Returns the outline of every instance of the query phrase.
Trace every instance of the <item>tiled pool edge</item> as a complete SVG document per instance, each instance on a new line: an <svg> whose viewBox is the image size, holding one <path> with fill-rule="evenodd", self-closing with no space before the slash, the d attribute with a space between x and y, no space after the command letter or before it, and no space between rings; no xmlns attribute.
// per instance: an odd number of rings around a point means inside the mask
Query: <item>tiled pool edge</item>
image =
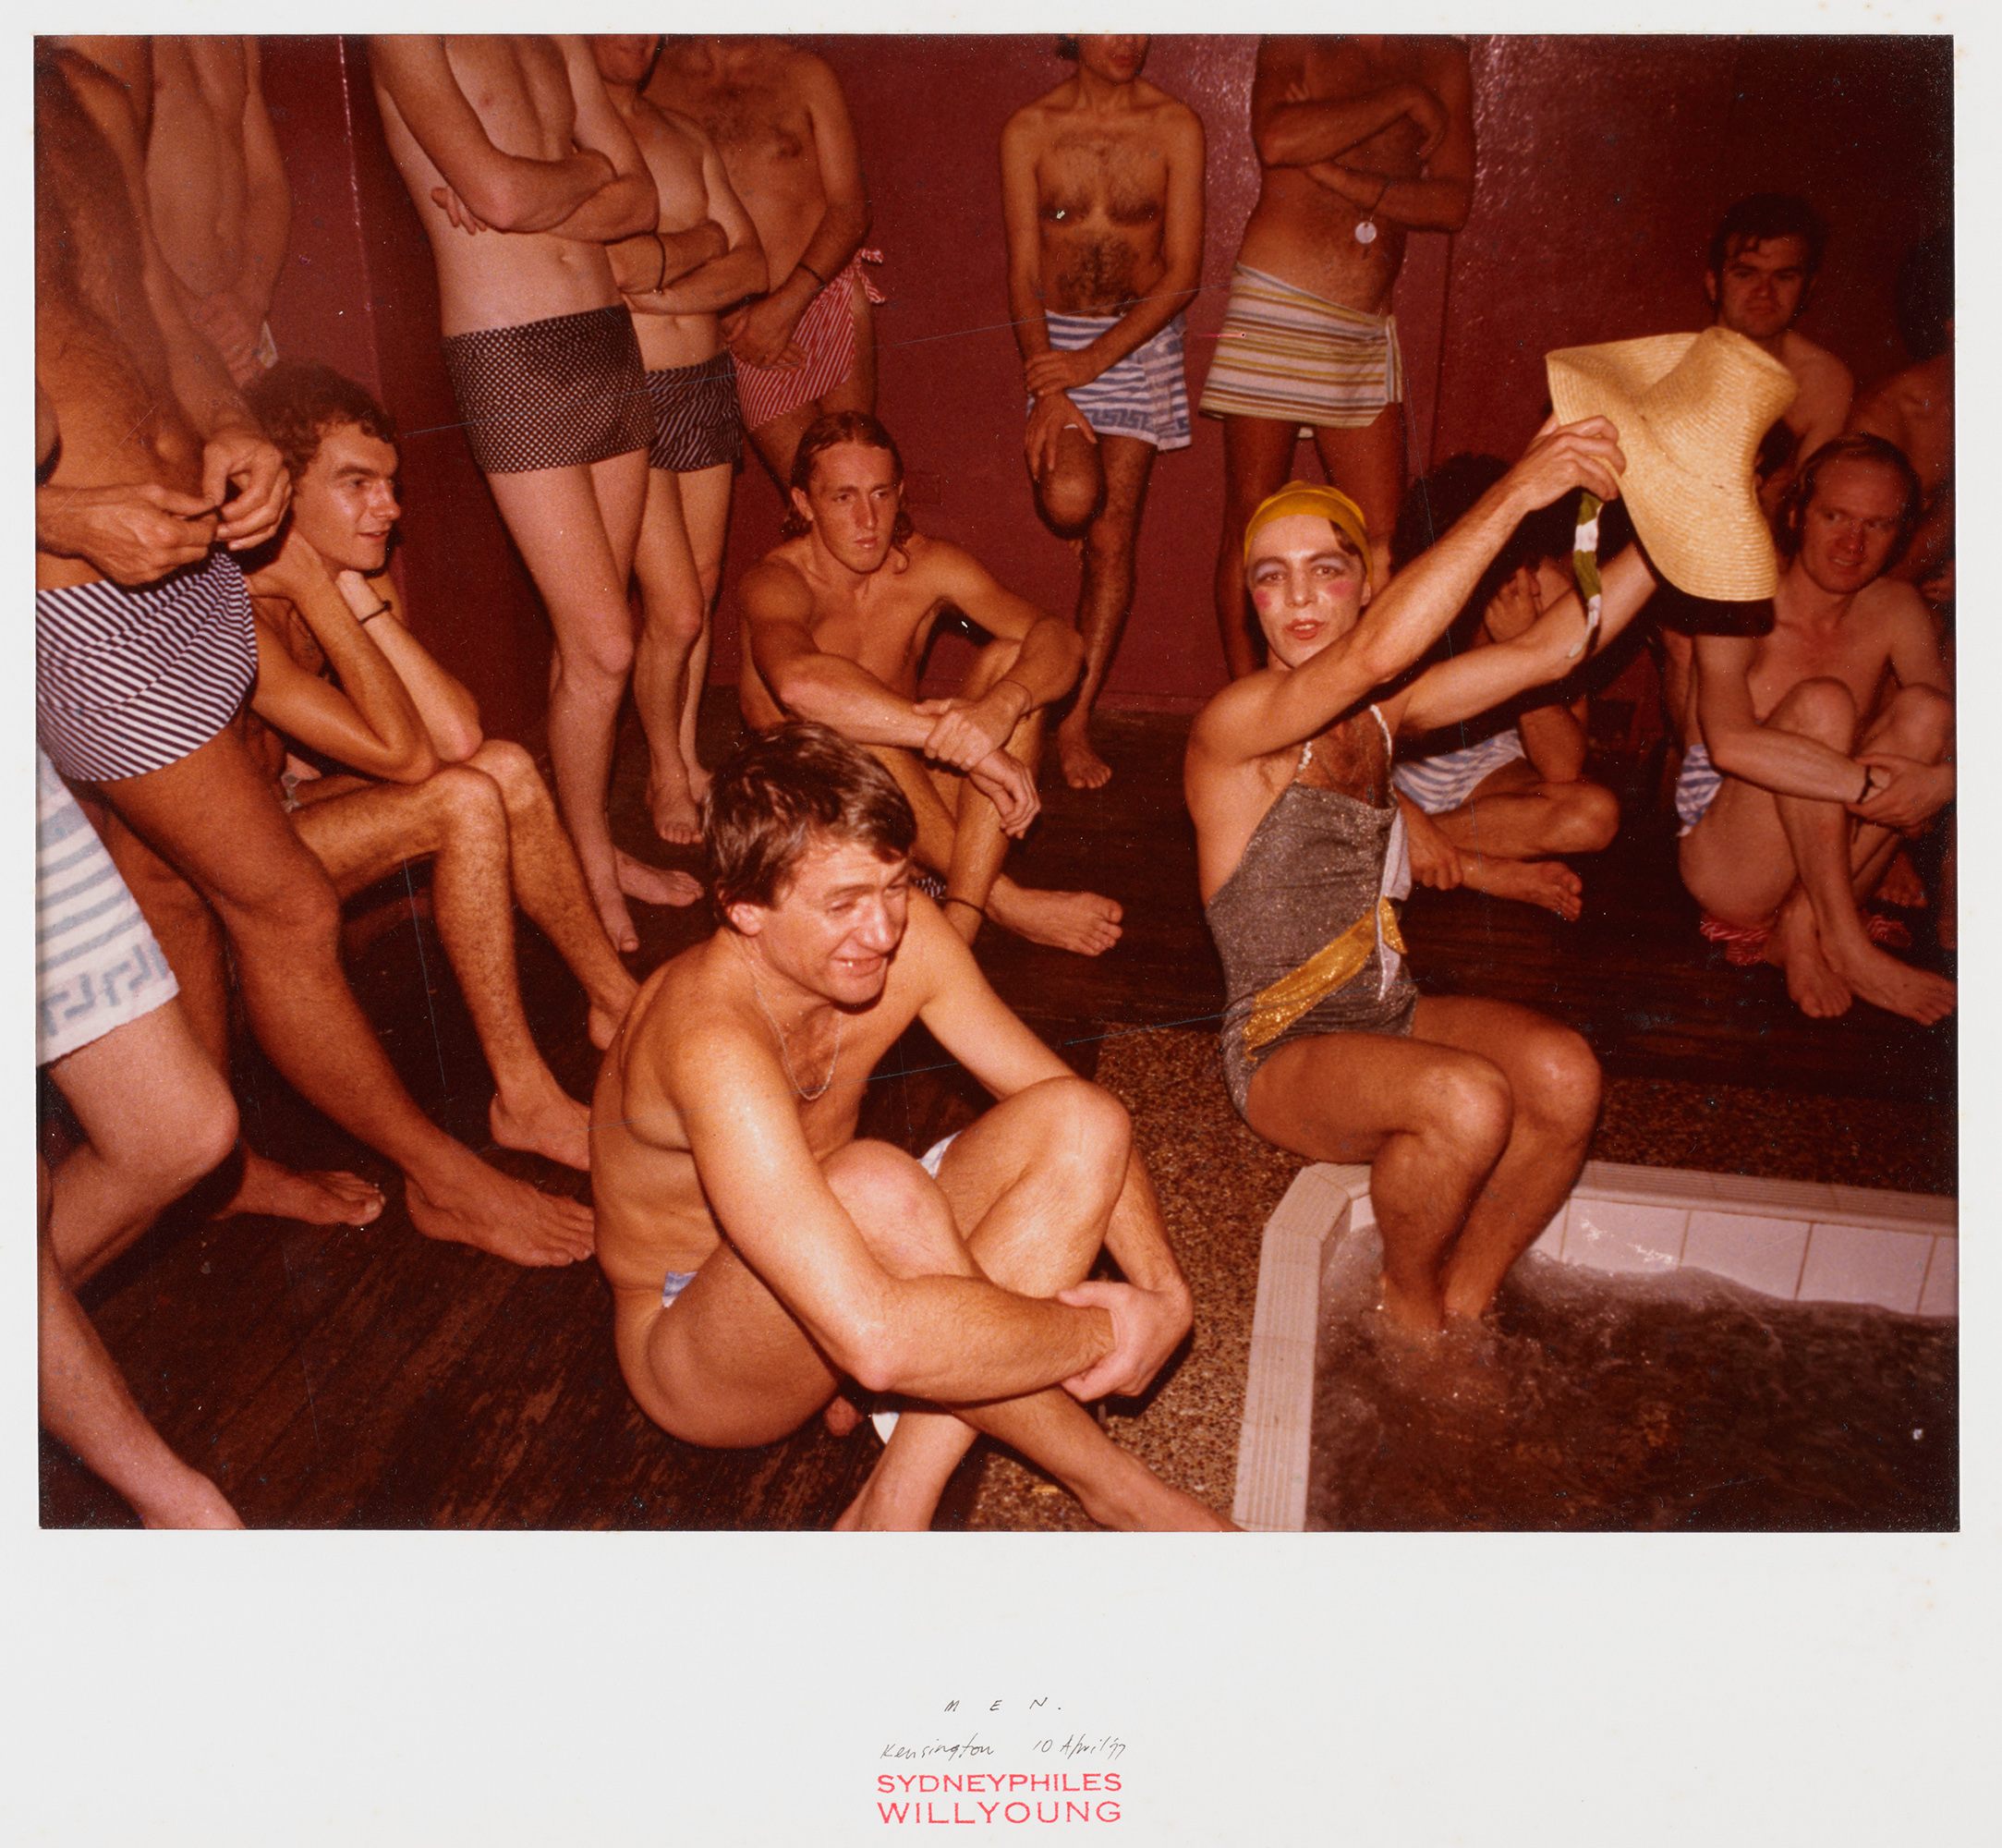
<svg viewBox="0 0 2002 1848"><path fill-rule="evenodd" d="M1590 1161L1563 1210L1532 1247L1562 1261L1611 1271L1660 1273L1688 1264L1783 1299L1858 1302L1931 1316L1958 1315L1958 1202L1950 1198ZM1251 1532L1299 1532L1304 1524L1321 1260L1328 1239L1374 1223L1366 1167L1317 1164L1301 1171L1268 1222L1263 1238L1232 1518Z"/></svg>

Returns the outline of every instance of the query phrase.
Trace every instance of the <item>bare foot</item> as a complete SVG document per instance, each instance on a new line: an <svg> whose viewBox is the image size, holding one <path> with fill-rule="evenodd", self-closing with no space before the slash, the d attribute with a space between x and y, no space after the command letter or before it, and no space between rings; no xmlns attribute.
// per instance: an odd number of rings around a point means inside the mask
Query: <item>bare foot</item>
<svg viewBox="0 0 2002 1848"><path fill-rule="evenodd" d="M184 1469L178 1481L164 1486L160 1495L135 1499L133 1504L145 1527L165 1529L244 1529L245 1523L210 1478L191 1469Z"/></svg>
<svg viewBox="0 0 2002 1848"><path fill-rule="evenodd" d="M665 787L650 783L647 794L647 802L656 833L663 842L673 845L699 845L701 836L697 799L684 780L676 786Z"/></svg>
<svg viewBox="0 0 2002 1848"><path fill-rule="evenodd" d="M1901 908L1917 909L1925 907L1928 902L1924 886L1904 848L1899 847L1894 854L1874 896L1887 904Z"/></svg>
<svg viewBox="0 0 2002 1848"><path fill-rule="evenodd" d="M1903 963L1865 941L1861 948L1829 959L1833 969L1856 995L1887 1011L1930 1027L1951 1012L1957 1004L1957 985L1951 980Z"/></svg>
<svg viewBox="0 0 2002 1848"><path fill-rule="evenodd" d="M246 1149L242 1180L235 1195L214 1216L219 1219L244 1213L300 1221L307 1223L364 1225L375 1220L382 1210L385 1197L377 1185L346 1171L296 1171Z"/></svg>
<svg viewBox="0 0 2002 1848"><path fill-rule="evenodd" d="M614 850L618 887L624 895L648 904L678 906L690 905L704 895L701 883L686 872L661 869L639 860L622 850Z"/></svg>
<svg viewBox="0 0 2002 1848"><path fill-rule="evenodd" d="M414 1224L427 1237L473 1246L525 1266L560 1266L591 1256L595 1248L593 1218L590 1209L576 1201L544 1194L490 1167L464 1149L449 1173L434 1176L430 1189L406 1175L406 1202Z"/></svg>
<svg viewBox="0 0 2002 1848"><path fill-rule="evenodd" d="M861 1419L861 1412L845 1394L838 1393L823 1410L823 1422L829 1434L838 1439L844 1439L855 1429Z"/></svg>
<svg viewBox="0 0 2002 1848"><path fill-rule="evenodd" d="M1511 861L1485 856L1466 858L1464 884L1491 895L1531 904L1551 911L1566 921L1576 921L1582 911L1583 880L1560 860Z"/></svg>
<svg viewBox="0 0 2002 1848"><path fill-rule="evenodd" d="M512 1109L497 1093L490 1106L490 1127L495 1142L503 1147L536 1154L588 1173L589 1168L589 1115L587 1106L551 1086L551 1095L536 1104Z"/></svg>
<svg viewBox="0 0 2002 1848"><path fill-rule="evenodd" d="M1810 908L1804 904L1789 904L1781 912L1766 946L1765 960L1780 967L1785 973L1789 995L1809 1018L1836 1018L1848 1012L1852 1003L1852 992L1826 959Z"/></svg>
<svg viewBox="0 0 2002 1848"><path fill-rule="evenodd" d="M1085 723L1067 721L1057 730L1056 742L1062 772L1068 785L1074 789L1091 789L1103 786L1110 780L1111 769L1092 748Z"/></svg>
<svg viewBox="0 0 2002 1848"><path fill-rule="evenodd" d="M1117 902L1091 893L1034 890L998 881L989 898L988 912L994 920L1031 942L1087 955L1100 954L1120 940L1122 911Z"/></svg>

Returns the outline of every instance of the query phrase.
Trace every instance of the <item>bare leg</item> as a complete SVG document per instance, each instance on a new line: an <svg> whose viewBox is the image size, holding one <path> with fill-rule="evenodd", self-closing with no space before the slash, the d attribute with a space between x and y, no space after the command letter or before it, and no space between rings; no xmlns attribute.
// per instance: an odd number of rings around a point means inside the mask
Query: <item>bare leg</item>
<svg viewBox="0 0 2002 1848"><path fill-rule="evenodd" d="M1371 1163L1371 1197L1384 1245L1383 1309L1393 1325L1419 1333L1481 1313L1511 1262L1539 1234L1575 1179L1598 1107L1597 1064L1578 1035L1528 1010L1486 1000L1426 998L1410 1040L1347 1033L1298 1040L1278 1049L1253 1077L1246 1120L1266 1139L1316 1160Z"/></svg>
<svg viewBox="0 0 2002 1848"><path fill-rule="evenodd" d="M166 1207L230 1155L238 1125L235 1101L209 1055L192 1032L177 1001L172 1000L50 1064L50 1076L70 1105L86 1139L50 1176L48 1239L56 1263L70 1283L80 1283L133 1244Z"/></svg>
<svg viewBox="0 0 2002 1848"><path fill-rule="evenodd" d="M588 1029L593 1045L604 1051L623 1021L637 985L613 949L588 895L571 844L560 826L552 799L532 760L521 747L507 741L488 739L465 765L485 775L497 786L505 813L514 895L526 915L545 933L585 989L590 1003Z"/></svg>
<svg viewBox="0 0 2002 1848"><path fill-rule="evenodd" d="M324 870L291 826L232 726L176 763L146 775L105 784L102 791L127 825L186 872L216 910L237 956L242 992L254 1031L279 1070L305 1098L405 1171L412 1220L426 1235L475 1245L522 1263L563 1263L590 1254L592 1240L589 1210L569 1200L546 1197L487 1166L429 1122L402 1086L354 999L338 967L338 905Z"/></svg>
<svg viewBox="0 0 2002 1848"><path fill-rule="evenodd" d="M223 930L208 903L180 873L127 826L115 810L97 804L104 821L100 833L175 972L179 987L178 1010L215 1071L225 1081L230 1069L229 994ZM215 1215L219 1219L240 1214L292 1219L313 1224L367 1224L381 1215L385 1200L374 1183L345 1171L299 1171L283 1165L244 1145L239 1185Z"/></svg>
<svg viewBox="0 0 2002 1848"><path fill-rule="evenodd" d="M722 572L734 487L734 469L722 466L681 478L680 488L685 522L697 564L707 616L701 633L688 656L681 725L682 754L692 798L698 804L707 795L710 777L698 760L697 737L701 700L708 683L715 608Z"/></svg>
<svg viewBox="0 0 2002 1848"><path fill-rule="evenodd" d="M1260 646L1252 634L1244 579L1244 541L1246 526L1257 505L1286 482L1295 452L1298 422L1226 415L1222 419L1225 464L1224 504L1214 587L1215 608L1227 670L1232 679L1246 676L1260 665Z"/></svg>
<svg viewBox="0 0 2002 1848"><path fill-rule="evenodd" d="M496 1084L489 1122L496 1143L588 1170L589 1166L588 1107L564 1093L534 1044L522 1006L515 951L508 820L495 781L473 768L449 765L417 785L379 784L300 808L294 822L344 897L365 887L406 859L431 857L433 917Z"/></svg>
<svg viewBox="0 0 2002 1848"><path fill-rule="evenodd" d="M1060 768L1073 788L1096 788L1110 781L1110 769L1090 746L1087 727L1134 601L1138 530L1155 453L1153 445L1137 438L1106 435L1100 438L1105 484L1104 503L1085 535L1077 621L1085 644L1085 663L1071 711L1059 726L1056 736Z"/></svg>
<svg viewBox="0 0 2002 1848"><path fill-rule="evenodd" d="M244 1525L212 1482L177 1458L144 1416L56 1263L48 1236L49 1190L43 1172L42 1230L38 1238L38 1368L41 1424L130 1503L148 1527L239 1528Z"/></svg>
<svg viewBox="0 0 2002 1848"><path fill-rule="evenodd" d="M657 834L671 844L690 845L699 842L698 792L692 784L693 716L707 667L710 610L715 571L706 583L687 524L685 482L693 500L710 487L706 477L722 476L726 513L730 470L723 467L686 477L650 468L645 517L635 560L644 618L634 665L634 691L650 751L648 801Z"/></svg>
<svg viewBox="0 0 2002 1848"><path fill-rule="evenodd" d="M1462 807L1431 817L1462 857L1465 886L1495 895L1535 904L1571 921L1580 915L1583 881L1569 869L1547 856L1596 852L1610 844L1619 825L1618 799L1605 787L1590 781L1543 782L1526 760L1518 760L1488 774Z"/></svg>
<svg viewBox="0 0 2002 1848"><path fill-rule="evenodd" d="M795 1428L831 1399L839 1382L795 1322L725 1245L708 1263L672 1309L620 1325L620 1352L628 1380L651 1416L693 1441L734 1444L766 1441ZM996 1264L1019 1255L1023 1272L1075 1281L1088 1268L1124 1172L1124 1121L1120 1113L1115 1147L1096 1132L1109 1116L1104 1096L1074 1080L1055 1080L1012 1098L962 1137L974 1137L959 1180L990 1194L978 1219ZM1112 1526L1217 1528L1226 1524L1111 1445L1084 1409L1055 1388L1013 1400L953 1409L970 1423L1015 1446L1071 1486L1094 1517ZM827 1175L884 1268L898 1275L977 1275L982 1270L957 1233L946 1198L911 1159L883 1145L863 1142L844 1147L827 1162ZM863 1494L869 1512L899 1526L928 1526L939 1488L971 1438L952 1417L906 1416ZM860 1501L843 1524L856 1526Z"/></svg>
<svg viewBox="0 0 2002 1848"><path fill-rule="evenodd" d="M633 661L633 623L626 590L645 500L648 468L644 451L592 465L491 475L489 487L550 614L557 641L551 670L550 741L559 807L608 935L622 953L638 948L625 900L629 894L658 903L642 874L658 871L617 854L610 838L606 805L617 714Z"/></svg>
<svg viewBox="0 0 2002 1848"><path fill-rule="evenodd" d="M1686 888L1713 914L1733 924L1776 923L1768 954L1785 968L1790 992L1804 1012L1820 1018L1846 1011L1852 994L1929 1026L1955 1005L1955 984L1895 958L1869 941L1857 908L1856 881L1860 869L1872 866L1879 878L1888 857L1886 831L1855 823L1840 804L1782 796L1729 778L1702 821L1681 843L1680 864ZM1941 696L1918 687L1899 690L1867 733L1868 741L1925 761L1937 761L1950 736L1951 708ZM1804 679L1786 695L1763 723L1816 738L1838 751L1850 751L1858 729L1853 699L1840 681ZM1786 902L1797 881L1806 906Z"/></svg>
<svg viewBox="0 0 2002 1848"><path fill-rule="evenodd" d="M1365 515L1374 568L1373 583L1379 590L1393 575L1392 539L1404 484L1404 443L1401 402L1386 406L1369 425L1357 429L1316 426L1315 442L1329 484L1353 499Z"/></svg>

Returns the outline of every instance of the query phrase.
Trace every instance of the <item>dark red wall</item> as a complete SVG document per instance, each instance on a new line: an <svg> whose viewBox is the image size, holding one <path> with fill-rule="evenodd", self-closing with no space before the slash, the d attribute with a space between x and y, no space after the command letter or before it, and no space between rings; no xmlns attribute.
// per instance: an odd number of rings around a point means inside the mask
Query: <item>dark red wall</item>
<svg viewBox="0 0 2002 1848"><path fill-rule="evenodd" d="M1481 159L1473 217L1459 237L1414 237L1396 298L1411 375L1417 459L1470 447L1512 453L1534 429L1544 395L1540 356L1550 347L1702 325L1701 256L1714 216L1741 193L1773 188L1803 191L1837 226L1818 296L1803 325L1867 379L1903 364L1889 310L1898 261L1950 201L1951 43L1948 39L1495 38L1472 40ZM996 148L1005 116L1064 74L1044 38L851 36L810 39L843 81L869 177L889 305L879 311L881 412L904 450L919 523L973 547L1001 577L1050 608L1068 614L1075 595L1074 560L1037 521L1023 465L1021 379L1007 320ZM475 687L494 730L519 736L540 715L548 650L546 627L457 432L438 355L435 288L423 237L384 151L359 49L327 39L267 40L268 80L297 199L292 260L273 319L283 349L328 357L382 390L405 429L405 579L427 639ZM1159 460L1143 532L1139 599L1109 687L1108 703L1193 707L1223 677L1207 590L1220 503L1221 445L1213 421L1199 419L1194 447ZM1245 36L1159 38L1147 75L1201 112L1208 129L1208 233L1203 294L1190 312L1192 398L1207 371L1235 246L1257 189L1245 118L1256 42ZM777 494L755 462L741 476L718 634L716 677L735 677L731 587L777 536Z"/></svg>

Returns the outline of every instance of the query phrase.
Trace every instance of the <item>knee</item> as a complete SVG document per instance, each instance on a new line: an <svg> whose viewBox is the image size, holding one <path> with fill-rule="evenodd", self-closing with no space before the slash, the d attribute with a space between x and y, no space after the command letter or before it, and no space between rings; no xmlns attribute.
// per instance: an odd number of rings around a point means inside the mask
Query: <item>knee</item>
<svg viewBox="0 0 2002 1848"><path fill-rule="evenodd" d="M427 779L423 789L443 835L458 842L505 834L505 823L503 791L499 779L470 763L444 767Z"/></svg>
<svg viewBox="0 0 2002 1848"><path fill-rule="evenodd" d="M1560 854L1597 852L1610 845L1618 832L1620 815L1618 799L1610 789L1595 783L1581 781L1562 787L1565 793L1560 800L1555 827L1556 842L1551 850Z"/></svg>
<svg viewBox="0 0 2002 1848"><path fill-rule="evenodd" d="M1810 736L1846 751L1855 733L1858 715L1854 698L1847 685L1833 677L1818 676L1798 682L1766 721L1780 729Z"/></svg>
<svg viewBox="0 0 2002 1848"><path fill-rule="evenodd" d="M712 591L703 586L682 586L673 592L649 600L646 620L649 639L682 653L693 646L702 633Z"/></svg>
<svg viewBox="0 0 2002 1848"><path fill-rule="evenodd" d="M511 814L549 802L549 796L532 758L521 746L509 740L487 739L463 766L484 776L498 789L504 806Z"/></svg>
<svg viewBox="0 0 2002 1848"><path fill-rule="evenodd" d="M1921 684L1900 688L1888 704L1885 742L1901 754L1930 763L1943 759L1952 748L1955 731L1954 702L1938 689Z"/></svg>
<svg viewBox="0 0 2002 1848"><path fill-rule="evenodd" d="M1463 1054L1438 1062L1415 1093L1413 1127L1426 1139L1445 1145L1485 1171L1498 1161L1509 1139L1513 1122L1514 1098L1510 1079L1495 1063L1476 1055Z"/></svg>
<svg viewBox="0 0 2002 1848"><path fill-rule="evenodd" d="M1577 1032L1548 1020L1523 1044L1513 1074L1514 1100L1518 1112L1531 1117L1548 1132L1569 1141L1588 1137L1598 1115L1603 1086L1602 1069L1589 1044Z"/></svg>
<svg viewBox="0 0 2002 1848"><path fill-rule="evenodd" d="M582 685L622 687L631 673L635 650L630 629L603 630L560 639L556 658L557 671L562 679Z"/></svg>
<svg viewBox="0 0 2002 1848"><path fill-rule="evenodd" d="M1084 529L1098 513L1102 496L1102 484L1095 468L1085 463L1069 463L1062 458L1037 477L1037 493L1046 519L1060 533L1069 538Z"/></svg>
<svg viewBox="0 0 2002 1848"><path fill-rule="evenodd" d="M1110 1166L1122 1174L1132 1139L1131 1119L1123 1104L1101 1086L1078 1076L1050 1079L1035 1088L1036 1096L1059 1135L1052 1135L1044 1145L1049 1152L1089 1168Z"/></svg>
<svg viewBox="0 0 2002 1848"><path fill-rule="evenodd" d="M898 1275L937 1274L967 1269L949 1207L939 1185L912 1158L884 1143L858 1138L833 1155L822 1168L829 1185L886 1269Z"/></svg>

